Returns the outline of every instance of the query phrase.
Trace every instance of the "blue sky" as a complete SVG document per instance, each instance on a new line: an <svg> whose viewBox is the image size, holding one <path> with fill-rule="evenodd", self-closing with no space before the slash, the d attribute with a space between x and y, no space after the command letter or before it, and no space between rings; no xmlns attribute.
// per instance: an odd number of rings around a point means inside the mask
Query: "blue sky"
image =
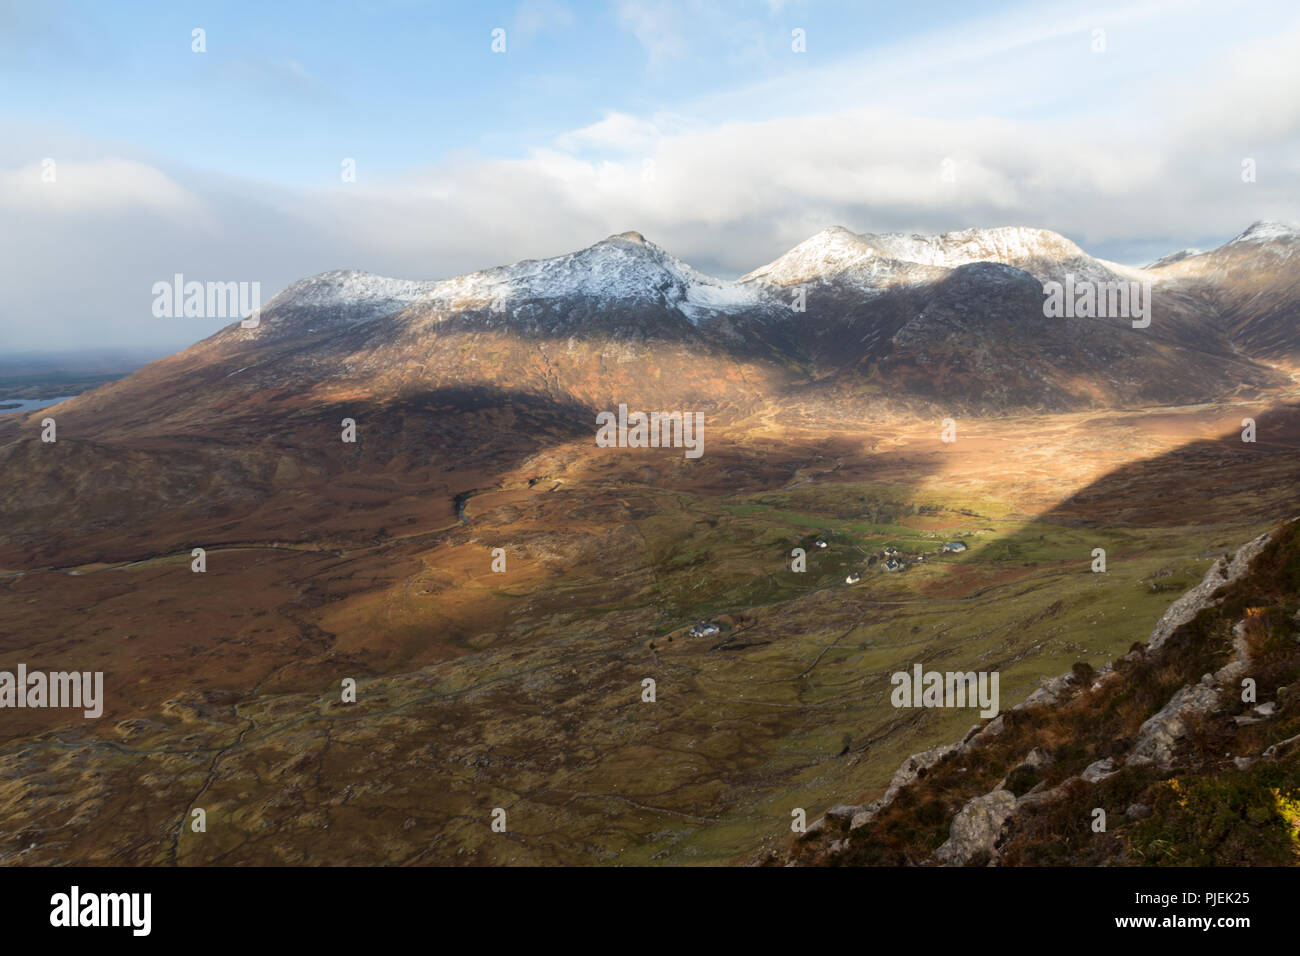
<svg viewBox="0 0 1300 956"><path fill-rule="evenodd" d="M864 231L923 231L1015 224L1054 228L1099 255L1134 264L1187 245L1213 246L1260 218L1300 220L1300 10L1284 2L926 3L729 0L528 0L506 3L71 3L0 0L0 211L11 228L0 231L0 350L103 344L179 348L213 331L220 322L157 325L144 289L178 271L200 279L260 281L267 297L295 278L338 267L425 279L583 247L611 233L635 228L701 269L734 277L833 223ZM1246 157L1258 163L1258 181L1243 185L1238 168ZM506 30L506 53L491 52L494 28ZM205 30L206 53L190 50L195 27ZM345 159L356 161L355 183L339 176ZM794 29L805 31L806 51L791 49ZM46 160L57 166L57 182L40 179Z"/></svg>
<svg viewBox="0 0 1300 956"><path fill-rule="evenodd" d="M473 150L496 156L522 156L540 140L598 121L605 112L648 113L714 93L782 77L833 58L850 57L924 29L928 22L896 4L709 2L685 12L695 22L657 24L633 4L534 0L522 3L310 2L230 4L108 4L101 1L50 5L0 4L4 25L0 82L8 91L3 115L76 130L89 138L122 141L199 169L297 184L337 178L319 157L363 155L371 173L385 173L444 160L451 152ZM812 34L816 58L792 56L789 33L799 27ZM207 52L200 57L192 53L190 35L194 27L205 29ZM491 30L506 29L507 55L491 53ZM966 3L936 5L934 16L962 18Z"/></svg>

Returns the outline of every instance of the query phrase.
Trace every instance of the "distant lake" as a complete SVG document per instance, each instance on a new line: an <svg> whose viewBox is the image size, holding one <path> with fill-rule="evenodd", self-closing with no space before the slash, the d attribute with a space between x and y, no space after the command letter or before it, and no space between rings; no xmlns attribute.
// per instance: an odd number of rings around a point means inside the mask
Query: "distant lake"
<svg viewBox="0 0 1300 956"><path fill-rule="evenodd" d="M38 399L11 399L0 397L0 406L4 406L17 402L17 407L12 408L0 407L0 414L28 412L65 401L76 396L61 396L57 397Z"/></svg>

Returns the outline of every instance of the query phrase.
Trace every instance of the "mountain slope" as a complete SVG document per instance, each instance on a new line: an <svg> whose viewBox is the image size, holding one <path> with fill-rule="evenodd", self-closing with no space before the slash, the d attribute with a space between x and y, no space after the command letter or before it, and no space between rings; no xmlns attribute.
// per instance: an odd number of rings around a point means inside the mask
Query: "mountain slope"
<svg viewBox="0 0 1300 956"><path fill-rule="evenodd" d="M1046 684L1021 704L972 729L962 741L909 757L882 798L865 807L838 806L808 829L789 854L793 862L833 865L1297 865L1300 855L1300 520L1293 519L1215 563L1198 586L1171 605L1146 642L1097 672L1085 664ZM1253 684L1250 700L1243 691L1245 677ZM1104 811L1105 828L1097 829L1098 809Z"/></svg>
<svg viewBox="0 0 1300 956"><path fill-rule="evenodd" d="M809 421L1045 411L1252 399L1287 387L1290 377L1255 358L1293 340L1290 293L1266 296L1258 314L1238 272L1226 278L1194 257L1151 272L1155 297L1150 328L1134 329L1128 319L1046 318L1042 282L1052 276L1121 275L1055 233L1029 229L968 230L934 238L860 235L836 227L818 234L774 262L734 282L703 275L634 232L611 237L577 252L436 281L396 280L355 272L330 272L294 283L265 305L257 328L231 327L119 381L33 415L0 417L0 469L23 478L0 484L0 564L100 555L96 541L122 546L117 526L177 539L181 528L232 541L257 529L287 535L323 525L354 538L359 526L324 516L336 476L351 472L382 500L397 500L417 484L447 502L521 454L593 435L596 412L618 408L701 412L714 434L744 420ZM1261 282L1284 282L1288 236L1255 229L1223 255L1261 255ZM36 443L45 417L58 420L58 446ZM339 441L344 418L358 423L357 444Z"/></svg>
<svg viewBox="0 0 1300 956"><path fill-rule="evenodd" d="M1300 362L1300 232L1282 223L1259 221L1230 241L1210 251L1182 256L1174 261L1154 264L1151 269L1204 301L1215 311L1234 344L1245 354L1255 358L1287 363L1292 366Z"/></svg>

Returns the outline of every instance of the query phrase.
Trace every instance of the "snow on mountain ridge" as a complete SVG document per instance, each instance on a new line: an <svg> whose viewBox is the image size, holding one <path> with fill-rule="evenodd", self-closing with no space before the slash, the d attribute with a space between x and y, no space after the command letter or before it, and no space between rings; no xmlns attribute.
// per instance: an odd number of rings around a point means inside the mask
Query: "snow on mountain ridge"
<svg viewBox="0 0 1300 956"><path fill-rule="evenodd" d="M1102 277L1109 272L1123 272L1124 268L1092 258L1074 243L1049 230L1015 226L956 231L930 237L917 234L857 234L838 225L818 233L774 261L741 277L741 282L760 282L783 286L842 275L867 291L902 282L933 281L951 269L978 262L992 262L1023 267L1058 263L1079 266L1077 271Z"/></svg>
<svg viewBox="0 0 1300 956"><path fill-rule="evenodd" d="M744 309L759 304L760 296L756 290L699 272L634 231L609 237L587 248L552 258L522 261L441 280L401 280L353 270L336 270L295 282L268 303L268 308L346 309L355 322L395 312L420 301L444 311L486 307L500 313L523 301L581 295L617 302L644 302L676 307L693 322L715 312Z"/></svg>
<svg viewBox="0 0 1300 956"><path fill-rule="evenodd" d="M1151 270L1158 269L1203 254L1204 250L1196 248L1187 248L1161 257L1149 263L1143 267L1146 270Z"/></svg>
<svg viewBox="0 0 1300 956"><path fill-rule="evenodd" d="M1247 229L1224 245L1249 242L1259 242L1279 240L1293 240L1300 239L1300 231L1285 223L1271 220L1258 220L1250 225Z"/></svg>
<svg viewBox="0 0 1300 956"><path fill-rule="evenodd" d="M451 279L439 284L432 297L445 307L462 307L468 304L490 304L493 311L502 311L515 301L583 295L615 301L654 302L677 308L694 321L710 312L744 308L758 304L759 298L754 290L701 273L635 232L616 235L576 252L541 260L528 260Z"/></svg>
<svg viewBox="0 0 1300 956"><path fill-rule="evenodd" d="M742 276L738 281L742 283L761 282L785 286L827 276L864 263L878 253L859 236L842 226L832 226L812 236L777 259Z"/></svg>
<svg viewBox="0 0 1300 956"><path fill-rule="evenodd" d="M347 306L357 319L390 313L413 303L433 292L439 284L435 281L395 279L357 270L334 270L293 282L267 303L266 309L288 306L319 309Z"/></svg>
<svg viewBox="0 0 1300 956"><path fill-rule="evenodd" d="M732 282L701 273L634 231L613 235L582 250L549 258L522 261L441 280L401 280L353 270L335 270L293 283L267 304L268 309L285 306L315 310L332 309L350 321L363 321L393 313L421 301L445 312L484 307L501 314L528 300L583 296L615 302L654 304L677 309L694 323L711 315L753 308L773 301L771 288L842 276L867 295L893 285L936 281L952 269L978 262L994 262L1026 269L1041 279L1064 269L1082 278L1142 277L1145 272L1091 257L1073 242L1050 230L1016 226L961 230L934 236L894 233L861 235L841 226L832 226L805 240L775 260ZM1283 223L1258 221L1228 244L1300 238L1300 233ZM1158 268L1204 253L1189 250L1162 258L1146 268Z"/></svg>
<svg viewBox="0 0 1300 956"><path fill-rule="evenodd" d="M866 234L861 237L865 242L896 259L927 265L949 268L980 261L1000 262L1006 264L1037 258L1061 260L1087 256L1080 247L1055 232L1028 227L1012 226L985 229L977 228L946 233L936 236L894 234Z"/></svg>

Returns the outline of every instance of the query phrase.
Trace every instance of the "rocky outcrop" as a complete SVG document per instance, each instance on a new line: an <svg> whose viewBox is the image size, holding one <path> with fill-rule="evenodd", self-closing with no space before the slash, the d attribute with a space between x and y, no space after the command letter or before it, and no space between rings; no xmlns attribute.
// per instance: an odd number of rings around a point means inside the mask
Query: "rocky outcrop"
<svg viewBox="0 0 1300 956"><path fill-rule="evenodd" d="M1095 760L1079 773L1049 787L1041 779L1027 791L1016 795L1054 761L1048 751L1035 747L1025 754L992 791L967 801L952 819L947 840L934 852L933 862L945 865L998 864L1000 844L1011 828L1016 814L1060 800L1084 786L1096 786L1129 766L1152 766L1164 772L1177 766L1180 747L1196 720L1221 710L1225 690L1235 689L1251 665L1243 620L1233 628L1234 655L1223 667L1179 688L1161 708L1141 724L1126 754L1118 753ZM1232 555L1218 558L1198 584L1171 605L1153 629L1146 647L1133 649L1123 660L1136 665L1147 659L1159 666L1158 654L1169 638L1206 608L1218 606L1226 598L1223 589L1244 576L1276 532L1271 531L1255 538ZM871 823L909 786L946 758L991 745L1007 731L1005 714L982 725L973 726L960 743L941 746L909 757L894 775L883 797L863 807L838 807L826 814L837 821L837 830L854 831ZM1088 682L1081 689L1097 691L1125 677L1110 663L1092 674L1071 672L1046 682L1013 710L1059 704L1078 691L1085 674ZM1300 753L1300 735L1271 745L1257 757L1235 757L1237 768L1246 770L1260 759L1278 759ZM1277 688L1278 701L1259 704L1251 714L1235 717L1237 727L1272 718L1286 697L1287 687ZM1135 802L1125 816L1136 821L1150 815L1151 807ZM839 840L833 852L845 850L849 840Z"/></svg>
<svg viewBox="0 0 1300 956"><path fill-rule="evenodd" d="M1016 810L1018 800L1007 790L996 790L988 794L971 800L960 810L952 821L949 838L935 853L936 860L945 865L967 865L978 862L994 862L996 847L1002 836L1005 823Z"/></svg>
<svg viewBox="0 0 1300 956"><path fill-rule="evenodd" d="M1239 549L1230 559L1226 556L1219 558L1206 574L1201 583L1173 602L1152 631L1147 643L1147 650L1158 650L1177 629L1192 620L1199 611L1216 603L1214 595L1221 587L1236 580L1246 572L1250 564L1268 542L1273 532L1266 532Z"/></svg>
<svg viewBox="0 0 1300 956"><path fill-rule="evenodd" d="M1245 622L1239 622L1234 628L1234 659L1214 673L1204 675L1198 683L1186 685L1177 691L1165 706L1142 725L1126 762L1134 765L1153 764L1163 771L1173 766L1176 746L1187 735L1190 719L1209 714L1218 708L1222 691L1244 673L1248 664L1248 652L1242 627ZM1146 652L1157 651L1177 628L1191 621L1201 610L1221 603L1220 590L1240 578L1272 537L1271 531L1257 537L1237 551L1232 558L1222 557L1209 569L1201 583L1173 603L1152 632Z"/></svg>
<svg viewBox="0 0 1300 956"><path fill-rule="evenodd" d="M925 774L928 769L950 754L962 749L960 744L948 744L910 756L895 773L884 795L864 806L854 805L839 805L832 808L808 826L803 838L807 839L824 832L839 832L860 828L873 820L881 810L891 804L901 790Z"/></svg>
<svg viewBox="0 0 1300 956"><path fill-rule="evenodd" d="M1206 674L1200 683L1182 687L1162 709L1142 724L1138 737L1126 762L1136 765L1153 763L1162 770L1172 767L1176 748L1180 740L1187 735L1189 721L1193 716L1209 713L1219 705L1220 688L1213 675Z"/></svg>

